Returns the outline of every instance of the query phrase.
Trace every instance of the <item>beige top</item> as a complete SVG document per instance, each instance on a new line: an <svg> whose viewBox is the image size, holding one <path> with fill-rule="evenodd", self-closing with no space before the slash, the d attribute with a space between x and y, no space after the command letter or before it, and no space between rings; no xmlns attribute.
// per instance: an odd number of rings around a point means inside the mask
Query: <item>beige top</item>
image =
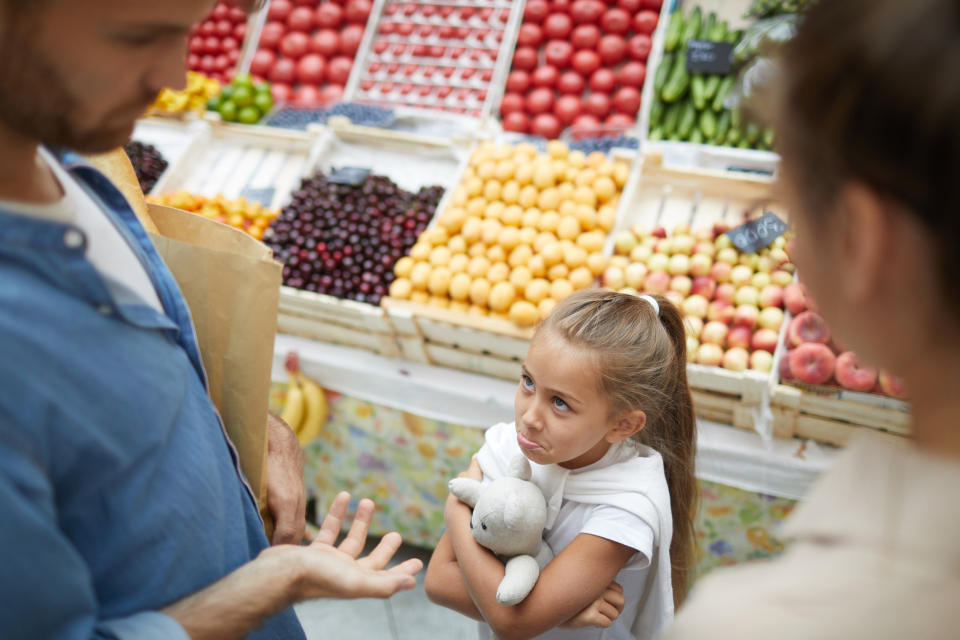
<svg viewBox="0 0 960 640"><path fill-rule="evenodd" d="M698 583L667 637L673 640L704 639L718 640L771 639L960 639L960 461L938 458L875 436L858 438L816 486L787 522L783 533L796 540L787 553L775 560L717 571Z"/></svg>

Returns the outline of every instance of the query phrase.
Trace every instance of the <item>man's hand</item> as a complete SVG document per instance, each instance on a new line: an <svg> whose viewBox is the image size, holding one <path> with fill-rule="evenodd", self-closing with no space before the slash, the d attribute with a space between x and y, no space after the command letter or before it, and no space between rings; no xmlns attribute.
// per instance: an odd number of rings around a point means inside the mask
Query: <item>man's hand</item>
<svg viewBox="0 0 960 640"><path fill-rule="evenodd" d="M417 584L414 575L422 569L423 563L418 559L410 559L387 570L385 568L403 542L396 532L387 533L368 556L357 558L364 548L375 505L370 499L360 500L356 516L348 534L340 544L335 546L350 499L349 493L341 492L335 499L322 523L320 531L308 548L301 549L303 561L303 575L299 598L335 597L347 599L373 597L386 598L401 590L411 589Z"/></svg>
<svg viewBox="0 0 960 640"><path fill-rule="evenodd" d="M266 473L267 507L274 518L275 526L271 544L299 544L304 537L306 501L303 474L304 460L297 436L283 420L269 413L267 426L268 446Z"/></svg>
<svg viewBox="0 0 960 640"><path fill-rule="evenodd" d="M625 604L622 587L617 582L612 582L598 599L589 605L572 618L561 624L560 628L569 630L590 627L610 627L613 621L619 617Z"/></svg>

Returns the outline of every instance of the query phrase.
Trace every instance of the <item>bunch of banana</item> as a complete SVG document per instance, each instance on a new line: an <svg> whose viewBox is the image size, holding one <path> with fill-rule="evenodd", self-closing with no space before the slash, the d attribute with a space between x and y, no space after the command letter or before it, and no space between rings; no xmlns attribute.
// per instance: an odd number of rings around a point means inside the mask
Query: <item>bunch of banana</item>
<svg viewBox="0 0 960 640"><path fill-rule="evenodd" d="M320 386L300 372L298 359L295 352L287 355L286 366L289 376L289 384L281 417L296 433L301 446L305 446L318 437L327 419L328 408L324 391Z"/></svg>
<svg viewBox="0 0 960 640"><path fill-rule="evenodd" d="M220 93L221 87L219 82L194 71L187 71L187 85L184 91L178 91L171 89L163 89L149 109L148 114L158 113L165 115L180 114L189 111L193 111L201 115L205 112L207 101Z"/></svg>

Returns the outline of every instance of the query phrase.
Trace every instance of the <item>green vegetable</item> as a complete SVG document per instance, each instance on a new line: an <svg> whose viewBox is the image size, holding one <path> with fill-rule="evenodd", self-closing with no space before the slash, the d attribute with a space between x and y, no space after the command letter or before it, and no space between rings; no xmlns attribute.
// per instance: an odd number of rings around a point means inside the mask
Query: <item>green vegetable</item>
<svg viewBox="0 0 960 640"><path fill-rule="evenodd" d="M706 101L711 102L716 95L717 90L722 82L723 76L716 74L712 74L707 77L704 92Z"/></svg>
<svg viewBox="0 0 960 640"><path fill-rule="evenodd" d="M660 127L656 127L649 133L648 140L656 142L663 140L664 136L663 129Z"/></svg>
<svg viewBox="0 0 960 640"><path fill-rule="evenodd" d="M665 106L659 95L655 95L654 100L651 106L649 118L650 126L655 127L659 125L664 114Z"/></svg>
<svg viewBox="0 0 960 640"><path fill-rule="evenodd" d="M665 53L660 62L655 75L654 84L655 93L659 95L667 81L677 58L680 57L676 53Z"/></svg>
<svg viewBox="0 0 960 640"><path fill-rule="evenodd" d="M746 126L745 133L747 141L751 144L755 144L760 138L761 132L759 126L754 122L748 122Z"/></svg>
<svg viewBox="0 0 960 640"><path fill-rule="evenodd" d="M677 128L683 107L683 103L674 103L666 108L663 118L663 131L665 136L669 137L675 133Z"/></svg>
<svg viewBox="0 0 960 640"><path fill-rule="evenodd" d="M730 75L723 78L720 83L713 97L711 106L713 110L718 112L724 109L724 102L727 96L732 89L735 81L734 76Z"/></svg>
<svg viewBox="0 0 960 640"><path fill-rule="evenodd" d="M692 102L687 101L684 105L677 128L678 135L683 139L689 139L696 124L697 120L697 112Z"/></svg>
<svg viewBox="0 0 960 640"><path fill-rule="evenodd" d="M702 12L700 7L696 7L691 14L690 17L684 26L683 32L681 38L681 43L684 47L691 40L696 38L699 34L702 22Z"/></svg>
<svg viewBox="0 0 960 640"><path fill-rule="evenodd" d="M702 40L708 40L711 32L714 30L717 22L717 14L712 10L705 21L703 22L699 31L697 39Z"/></svg>
<svg viewBox="0 0 960 640"><path fill-rule="evenodd" d="M666 102L675 102L684 96L690 84L690 75L686 68L686 62L683 55L678 56L668 79L661 93L662 99Z"/></svg>
<svg viewBox="0 0 960 640"><path fill-rule="evenodd" d="M739 129L733 126L729 131L726 137L726 142L727 146L736 146L741 138L741 134Z"/></svg>
<svg viewBox="0 0 960 640"><path fill-rule="evenodd" d="M699 110L704 109L707 103L706 92L705 88L706 84L706 80L702 74L695 74L692 78L690 87L691 89L691 95L694 106Z"/></svg>
<svg viewBox="0 0 960 640"><path fill-rule="evenodd" d="M705 140L704 137L699 128L694 128L688 141L695 144L704 144Z"/></svg>
<svg viewBox="0 0 960 640"><path fill-rule="evenodd" d="M729 31L727 34L726 42L736 45L743 38L744 32L741 28L741 30L737 30Z"/></svg>
<svg viewBox="0 0 960 640"><path fill-rule="evenodd" d="M715 139L722 144L726 139L727 134L730 128L731 118L730 111L726 110L721 113L721 114L717 124Z"/></svg>
<svg viewBox="0 0 960 640"><path fill-rule="evenodd" d="M683 15L682 11L678 9L673 12L670 17L665 36L665 42L664 46L666 51L674 51L680 44L683 31L684 23Z"/></svg>
<svg viewBox="0 0 960 640"><path fill-rule="evenodd" d="M708 39L712 42L725 42L728 32L728 26L726 21L723 21L716 24L711 30L708 35Z"/></svg>
<svg viewBox="0 0 960 640"><path fill-rule="evenodd" d="M668 140L678 142L683 140L680 137L677 133L673 133L667 138Z"/></svg>
<svg viewBox="0 0 960 640"><path fill-rule="evenodd" d="M707 139L713 139L717 132L717 120L713 112L709 109L706 109L701 112L699 120L699 128L703 135Z"/></svg>
<svg viewBox="0 0 960 640"><path fill-rule="evenodd" d="M737 144L737 148L746 149L751 149L751 146L748 140L744 139L741 139L739 143Z"/></svg>
<svg viewBox="0 0 960 640"><path fill-rule="evenodd" d="M731 123L734 128L739 129L742 124L742 114L739 109L734 109L731 115Z"/></svg>
<svg viewBox="0 0 960 640"><path fill-rule="evenodd" d="M762 134L762 141L763 145L769 149L772 149L774 145L774 131L772 127L766 127Z"/></svg>

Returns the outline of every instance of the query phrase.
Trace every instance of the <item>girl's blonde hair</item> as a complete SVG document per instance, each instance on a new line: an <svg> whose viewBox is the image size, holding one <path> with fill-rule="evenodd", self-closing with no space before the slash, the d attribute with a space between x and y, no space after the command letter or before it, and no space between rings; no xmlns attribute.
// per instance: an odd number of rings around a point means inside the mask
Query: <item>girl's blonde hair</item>
<svg viewBox="0 0 960 640"><path fill-rule="evenodd" d="M694 518L698 495L694 471L696 444L696 427L686 373L686 342L682 316L676 307L665 298L654 296L659 305L659 315L650 302L633 295L595 289L578 292L559 304L537 331L553 331L570 343L595 353L597 358L600 390L609 399L611 415L639 409L646 414L646 426L632 438L658 451L663 459L670 496L673 521L673 534L670 549L675 607L679 608L686 596L695 550Z"/></svg>

